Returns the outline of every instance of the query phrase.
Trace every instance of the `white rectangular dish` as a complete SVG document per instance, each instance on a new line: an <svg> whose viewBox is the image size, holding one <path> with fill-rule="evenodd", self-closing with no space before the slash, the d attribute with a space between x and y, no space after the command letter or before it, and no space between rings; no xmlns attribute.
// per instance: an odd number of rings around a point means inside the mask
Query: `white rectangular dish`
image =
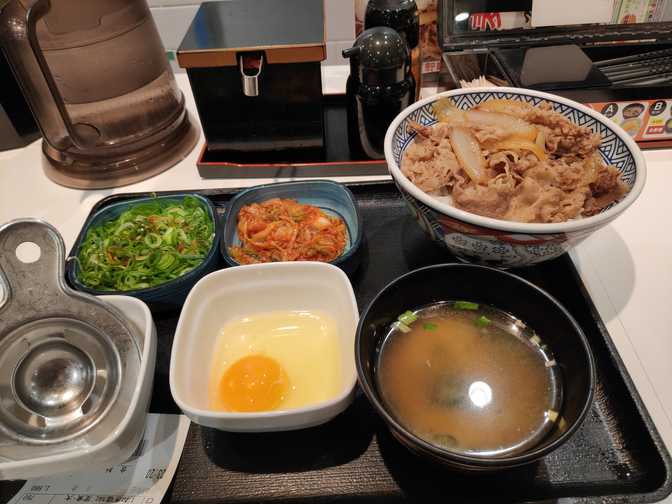
<svg viewBox="0 0 672 504"><path fill-rule="evenodd" d="M301 429L326 422L344 410L352 400L356 377L354 358L354 340L359 315L353 289L346 275L338 268L330 264L314 262L281 262L234 267L212 273L200 280L190 292L179 319L173 344L170 368L170 380L171 392L175 401L185 414L198 424L231 432L257 432ZM341 358L342 390L335 398L300 408L262 412L234 412L218 411L210 408L208 399L209 369L216 341L225 323L242 316L278 310L318 310L328 313L337 323Z"/></svg>

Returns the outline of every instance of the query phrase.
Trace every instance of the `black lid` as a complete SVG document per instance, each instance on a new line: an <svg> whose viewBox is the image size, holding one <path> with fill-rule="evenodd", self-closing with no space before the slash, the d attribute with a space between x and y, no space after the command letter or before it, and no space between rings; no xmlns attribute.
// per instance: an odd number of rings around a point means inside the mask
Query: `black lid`
<svg viewBox="0 0 672 504"><path fill-rule="evenodd" d="M418 44L420 27L418 10L417 5L415 0L369 0L366 10L365 19L365 29L381 26L386 26L394 29L406 37L409 48L414 49Z"/></svg>
<svg viewBox="0 0 672 504"><path fill-rule="evenodd" d="M217 67L238 65L238 53L263 51L267 64L274 64L322 61L326 56L323 2L312 0L236 0L212 2L202 2L179 47L177 56L181 67Z"/></svg>
<svg viewBox="0 0 672 504"><path fill-rule="evenodd" d="M410 67L410 57L408 47L403 37L396 31L388 27L376 27L365 30L357 37L352 48L344 50L342 54L346 58L350 58L351 64L351 75L363 83L369 85L388 85L405 80Z"/></svg>

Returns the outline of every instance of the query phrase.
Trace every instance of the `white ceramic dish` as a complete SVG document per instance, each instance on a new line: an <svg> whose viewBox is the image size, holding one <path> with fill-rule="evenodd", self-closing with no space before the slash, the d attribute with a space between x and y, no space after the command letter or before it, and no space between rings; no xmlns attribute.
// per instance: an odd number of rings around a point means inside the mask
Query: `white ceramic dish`
<svg viewBox="0 0 672 504"><path fill-rule="evenodd" d="M25 479L79 471L96 467L104 467L124 462L133 454L143 435L147 413L151 396L155 366L157 341L155 325L150 311L145 303L135 298L115 295L99 297L121 311L133 326L134 333L138 335L142 358L137 385L129 409L115 432L103 442L97 445L44 457L17 461L0 460L0 480Z"/></svg>
<svg viewBox="0 0 672 504"><path fill-rule="evenodd" d="M212 273L201 279L190 292L180 316L173 343L170 367L170 387L174 400L186 415L201 425L234 432L259 432L301 429L326 422L344 410L352 401L356 379L354 356L355 333L358 321L358 311L353 289L346 275L338 268L329 264L314 262L284 262L234 267ZM275 310L322 310L330 314L337 321L342 355L343 390L334 399L301 408L254 413L238 413L209 410L207 395L212 352L223 325L230 319L250 314Z"/></svg>

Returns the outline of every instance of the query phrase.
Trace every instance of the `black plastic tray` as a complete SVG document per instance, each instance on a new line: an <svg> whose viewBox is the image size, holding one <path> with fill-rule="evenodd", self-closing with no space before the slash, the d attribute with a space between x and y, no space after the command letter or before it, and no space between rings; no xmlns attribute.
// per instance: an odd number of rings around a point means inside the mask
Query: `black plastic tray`
<svg viewBox="0 0 672 504"><path fill-rule="evenodd" d="M537 464L492 475L464 475L416 458L395 441L361 394L347 411L328 424L303 431L267 434L229 434L192 424L177 473L166 502L193 504L221 502L474 502L528 502L551 501L563 498L563 502L657 502L672 492L671 459L568 255L535 267L514 271L550 292L573 314L584 330L595 354L598 378L594 404L585 422L569 442ZM426 265L455 261L422 233L392 183L362 183L350 185L363 215L365 233L360 269L351 277L361 310L385 284L403 273ZM168 374L171 345L178 314L156 314L159 348L151 411L169 413L179 411L170 397ZM232 191L207 190L198 192L212 199L223 211ZM115 195L102 200L93 211L104 205L138 195ZM12 487L0 484L0 500L5 501L12 495Z"/></svg>

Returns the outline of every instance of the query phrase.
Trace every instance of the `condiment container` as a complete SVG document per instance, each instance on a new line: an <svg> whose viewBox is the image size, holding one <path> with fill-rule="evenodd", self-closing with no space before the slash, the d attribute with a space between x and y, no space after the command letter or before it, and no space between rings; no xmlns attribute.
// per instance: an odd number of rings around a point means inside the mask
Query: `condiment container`
<svg viewBox="0 0 672 504"><path fill-rule="evenodd" d="M207 142L209 151L247 152L251 151L288 152L307 149L322 150L324 145L321 69L320 63L326 56L323 8L322 2L313 0L234 0L225 2L206 2L201 5L178 50L177 58L181 67L186 68Z"/></svg>
<svg viewBox="0 0 672 504"><path fill-rule="evenodd" d="M395 30L404 37L411 55L411 68L416 84L414 98L417 101L422 85L421 80L422 54L420 42L420 19L417 5L415 0L368 0L365 16L365 29L381 26L386 26Z"/></svg>
<svg viewBox="0 0 672 504"><path fill-rule="evenodd" d="M356 39L353 47L343 51L343 56L350 59L350 75L347 82L346 89L348 104L348 137L351 151L359 153L373 159L384 158L383 141L388 127L396 115L412 103L415 95L415 81L410 70L410 54L405 40L398 32L388 27L375 27L364 31Z"/></svg>

